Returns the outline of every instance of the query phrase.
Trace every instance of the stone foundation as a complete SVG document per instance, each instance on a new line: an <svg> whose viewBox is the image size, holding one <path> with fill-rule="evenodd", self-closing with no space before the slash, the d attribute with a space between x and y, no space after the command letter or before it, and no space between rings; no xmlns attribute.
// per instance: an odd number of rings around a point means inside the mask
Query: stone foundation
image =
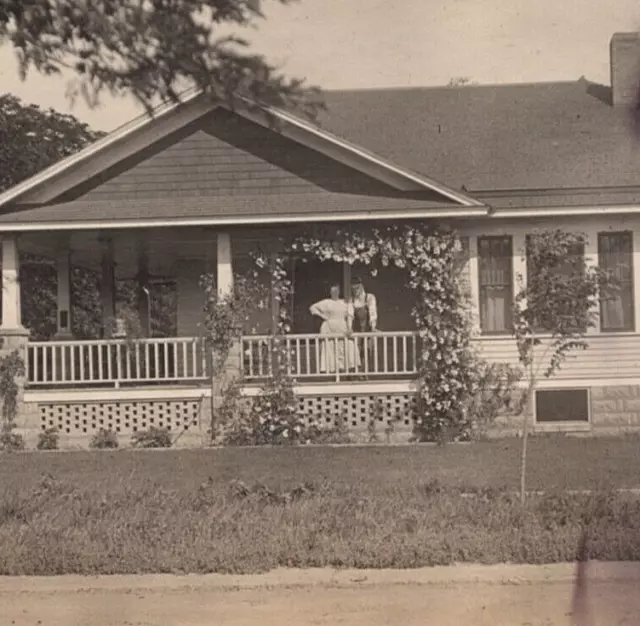
<svg viewBox="0 0 640 626"><path fill-rule="evenodd" d="M169 427L178 447L202 447L210 442L211 404L207 389L203 388L195 397L192 389L190 396L180 397L180 389L171 390L161 397L156 397L118 398L119 392L113 389L100 400L70 402L61 398L37 403L22 403L16 431L24 437L28 448L35 448L39 432L51 427L58 428L61 448L87 448L94 434L102 427L117 431L120 447L129 447L133 432L151 427ZM329 388L315 394L299 395L300 416L329 428L343 424L354 442L400 444L412 441L414 396L410 391L381 394L355 388L352 394L334 395ZM611 436L640 431L640 385L598 386L590 389L590 422L551 422L534 424L531 433L557 432L587 436ZM504 414L486 432L489 438L521 436L522 431L522 417Z"/></svg>
<svg viewBox="0 0 640 626"><path fill-rule="evenodd" d="M595 387L591 389L591 421L593 429L610 431L617 430L626 432L640 430L640 385L621 385L619 386L611 386Z"/></svg>

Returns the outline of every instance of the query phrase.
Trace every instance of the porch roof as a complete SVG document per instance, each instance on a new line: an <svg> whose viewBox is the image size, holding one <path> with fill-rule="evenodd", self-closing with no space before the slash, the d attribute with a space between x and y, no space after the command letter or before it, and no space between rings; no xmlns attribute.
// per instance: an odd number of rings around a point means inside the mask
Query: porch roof
<svg viewBox="0 0 640 626"><path fill-rule="evenodd" d="M317 193L243 196L195 196L180 198L129 200L81 200L26 209L0 215L0 231L23 230L71 230L81 228L111 228L155 226L261 224L318 221L318 214L323 215L323 221L343 221L347 220L433 218L457 216L486 215L488 208L480 206L468 207L457 205L445 205L432 200L371 196L324 192Z"/></svg>

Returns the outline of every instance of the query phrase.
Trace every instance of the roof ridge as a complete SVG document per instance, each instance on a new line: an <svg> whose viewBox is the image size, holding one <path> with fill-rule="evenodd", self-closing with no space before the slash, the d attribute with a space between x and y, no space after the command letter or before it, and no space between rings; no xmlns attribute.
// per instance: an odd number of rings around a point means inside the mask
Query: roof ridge
<svg viewBox="0 0 640 626"><path fill-rule="evenodd" d="M540 86L558 86L562 85L573 86L586 82L597 84L583 76L573 80L543 81L536 82L534 81L518 83L519 82L501 83L489 83L453 85L391 86L350 88L336 89L322 89L323 93L332 94L358 93L377 92L425 91L442 90L453 90L491 88L535 87Z"/></svg>

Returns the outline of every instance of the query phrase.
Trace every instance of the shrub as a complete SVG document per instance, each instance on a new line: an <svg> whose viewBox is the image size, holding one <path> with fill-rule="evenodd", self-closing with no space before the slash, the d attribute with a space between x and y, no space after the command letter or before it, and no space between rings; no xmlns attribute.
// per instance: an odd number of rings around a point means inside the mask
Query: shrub
<svg viewBox="0 0 640 626"><path fill-rule="evenodd" d="M50 427L43 431L38 434L37 449L40 450L57 450L59 447L59 430L55 427Z"/></svg>
<svg viewBox="0 0 640 626"><path fill-rule="evenodd" d="M496 420L504 410L509 410L514 404L517 394L516 385L522 379L523 373L521 369L507 364L489 363L481 360L478 364L478 391L469 398L466 410L473 438L477 439L485 435L490 426L494 424Z"/></svg>
<svg viewBox="0 0 640 626"><path fill-rule="evenodd" d="M252 399L242 399L239 394L237 385L230 386L221 410L218 414L225 417L216 434L223 445L237 446L316 444L334 444L351 442L344 418L339 419L335 427L326 427L314 420L307 420L299 416L299 409L293 390L292 381L285 377L271 379L265 386L259 395Z"/></svg>
<svg viewBox="0 0 640 626"><path fill-rule="evenodd" d="M6 452L23 450L25 447L25 441L23 436L10 430L5 430L0 433L0 450Z"/></svg>
<svg viewBox="0 0 640 626"><path fill-rule="evenodd" d="M165 428L158 428L152 425L149 429L135 432L132 437L132 445L136 448L170 448L173 444L169 429Z"/></svg>
<svg viewBox="0 0 640 626"><path fill-rule="evenodd" d="M93 449L117 449L119 445L117 434L114 430L101 428L93 435L89 446Z"/></svg>

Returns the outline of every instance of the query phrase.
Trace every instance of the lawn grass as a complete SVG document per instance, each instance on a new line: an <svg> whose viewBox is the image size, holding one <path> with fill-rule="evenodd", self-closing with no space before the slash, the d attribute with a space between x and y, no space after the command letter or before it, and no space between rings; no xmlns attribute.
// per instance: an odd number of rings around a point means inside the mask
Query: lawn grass
<svg viewBox="0 0 640 626"><path fill-rule="evenodd" d="M210 478L221 485L227 485L230 480L237 479L250 483L260 481L277 489L307 481L364 483L383 490L389 487L422 483L435 479L447 485L476 487L519 488L520 440L506 440L444 446L403 446L240 448L148 451L121 450L117 451L85 452L0 454L0 476L3 484L28 488L36 484L45 472L71 484L81 486L117 483L123 481L132 486L153 481L167 489L193 489ZM620 488L640 487L640 438L609 438L533 437L529 446L528 485L531 490L592 489L604 484Z"/></svg>
<svg viewBox="0 0 640 626"><path fill-rule="evenodd" d="M640 560L640 498L606 491L592 495L572 495L559 491L530 499L524 509L510 490L517 486L518 441L501 441L455 446L247 449L1 454L0 460L0 575L25 575L190 572L257 572L280 566L313 567L414 567L461 562L545 563L575 559L585 521L590 520L589 557L604 560ZM529 488L552 490L636 486L640 459L637 439L532 439ZM247 492L238 480L250 487L258 483L270 486ZM310 484L297 492L288 490L305 482Z"/></svg>

